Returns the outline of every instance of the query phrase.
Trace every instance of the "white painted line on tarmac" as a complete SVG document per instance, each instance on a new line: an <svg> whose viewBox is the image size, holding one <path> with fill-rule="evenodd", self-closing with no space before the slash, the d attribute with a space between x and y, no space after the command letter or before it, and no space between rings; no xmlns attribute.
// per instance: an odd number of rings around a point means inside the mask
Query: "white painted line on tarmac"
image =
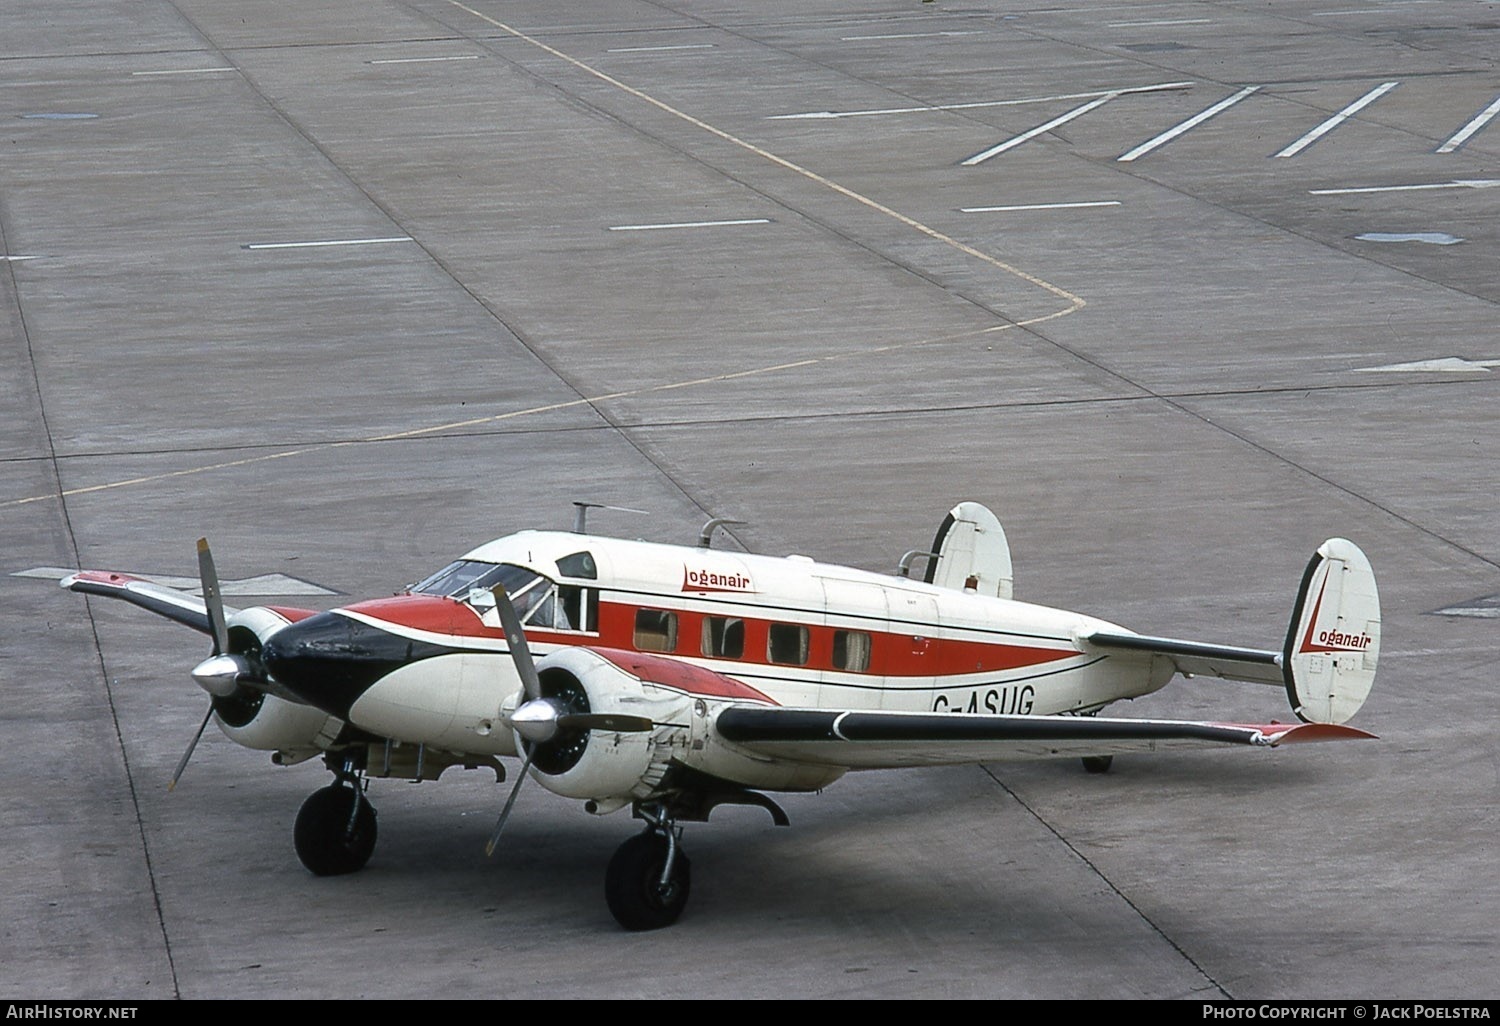
<svg viewBox="0 0 1500 1026"><path fill-rule="evenodd" d="M248 250L266 250L350 246L410 242L414 241L411 237L404 236L400 237L390 237L338 240L305 241L273 243L255 243L243 244L240 248Z"/></svg>
<svg viewBox="0 0 1500 1026"><path fill-rule="evenodd" d="M1474 180L1454 180L1450 182L1383 186L1335 188L1308 191L1312 195L1337 195L1409 191L1444 190L1461 188L1478 189L1500 186L1500 179L1478 179Z"/></svg>
<svg viewBox="0 0 1500 1026"><path fill-rule="evenodd" d="M482 55L454 55L452 56L416 57L408 58L374 59L364 62L373 65L421 63L478 60Z"/></svg>
<svg viewBox="0 0 1500 1026"><path fill-rule="evenodd" d="M238 69L231 67L218 67L216 68L172 69L141 71L132 72L132 77L140 77L178 75L205 74L237 72Z"/></svg>
<svg viewBox="0 0 1500 1026"><path fill-rule="evenodd" d="M1390 81L1382 84L1364 95L1274 155L1278 158L1288 158L1296 155L1366 107L1399 85L1398 81Z"/></svg>
<svg viewBox="0 0 1500 1026"><path fill-rule="evenodd" d="M606 50L607 53L628 53L690 50L715 48L716 44L706 44L682 44L638 47L616 48Z"/></svg>
<svg viewBox="0 0 1500 1026"><path fill-rule="evenodd" d="M1118 95L1111 93L1097 98L1026 132L971 156L960 162L960 166L975 166L1024 143L1101 106Z"/></svg>
<svg viewBox="0 0 1500 1026"><path fill-rule="evenodd" d="M1355 240L1385 243L1397 243L1414 242L1426 244L1446 246L1460 244L1466 240L1446 232L1432 231L1430 232L1367 232L1354 236Z"/></svg>
<svg viewBox="0 0 1500 1026"><path fill-rule="evenodd" d="M1031 104L1159 91L1188 89L1194 83L1187 81L1108 90L1006 100L969 102L898 108L869 109L843 112L821 111L767 116L767 120L827 119L918 113L1027 105Z"/></svg>
<svg viewBox="0 0 1500 1026"><path fill-rule="evenodd" d="M269 573L243 579L225 579L220 582L222 595L256 596L317 595L327 596L339 594L319 585L280 573ZM130 576L195 595L201 594L201 580L195 577L135 574ZM81 571L76 569L50 566L41 566L13 572L9 576L58 581Z"/></svg>
<svg viewBox="0 0 1500 1026"><path fill-rule="evenodd" d="M1491 373L1490 368L1500 366L1500 359L1480 360L1470 360L1459 357L1448 357L1388 365L1359 368L1355 368L1355 372L1368 373L1441 372L1448 373Z"/></svg>
<svg viewBox="0 0 1500 1026"><path fill-rule="evenodd" d="M770 219L763 218L744 219L643 224L617 225L608 227L608 231L637 231L683 229L761 224L771 223Z"/></svg>
<svg viewBox="0 0 1500 1026"><path fill-rule="evenodd" d="M1234 105L1256 92L1261 87L1257 85L1246 87L1185 121L1138 146L1117 158L1117 162L1132 162L1162 146Z"/></svg>
<svg viewBox="0 0 1500 1026"><path fill-rule="evenodd" d="M40 259L44 258L40 255L0 255L0 261L11 262L19 262Z"/></svg>
<svg viewBox="0 0 1500 1026"><path fill-rule="evenodd" d="M945 31L875 35L865 35L841 37L840 41L858 41L892 39L926 38L931 37L966 36L983 33L976 30L960 31Z"/></svg>
<svg viewBox="0 0 1500 1026"><path fill-rule="evenodd" d="M1312 13L1308 17L1327 17L1343 15L1363 15L1379 13L1383 13L1385 8L1416 5L1437 2L1439 0L1389 0L1371 7Z"/></svg>
<svg viewBox="0 0 1500 1026"><path fill-rule="evenodd" d="M960 212L969 213L1002 212L1044 210L1059 209L1076 209L1115 206L1121 206L1121 201L1111 200L1109 201L1084 201L973 207L959 208Z"/></svg>
<svg viewBox="0 0 1500 1026"><path fill-rule="evenodd" d="M1441 145L1435 152L1440 153L1449 153L1463 146L1470 138L1484 127L1500 113L1500 97L1497 97L1493 102L1472 119L1457 133Z"/></svg>
<svg viewBox="0 0 1500 1026"><path fill-rule="evenodd" d="M1201 24L1207 24L1212 23L1212 19L1201 18L1197 19L1158 20L1150 21L1138 21L1109 23L1107 27L1114 28L1171 26Z"/></svg>

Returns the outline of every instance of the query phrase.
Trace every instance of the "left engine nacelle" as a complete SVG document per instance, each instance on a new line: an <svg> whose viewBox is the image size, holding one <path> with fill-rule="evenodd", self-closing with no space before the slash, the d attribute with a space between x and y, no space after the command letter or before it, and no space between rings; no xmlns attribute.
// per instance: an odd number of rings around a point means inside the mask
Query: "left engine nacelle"
<svg viewBox="0 0 1500 1026"><path fill-rule="evenodd" d="M238 744L252 749L278 752L278 762L292 763L315 755L331 746L344 726L342 721L310 706L294 703L241 683L229 695L212 697L215 719L223 733ZM252 607L238 612L228 620L229 653L247 657L253 664L258 664L263 643L290 622L287 617L269 607Z"/></svg>
<svg viewBox="0 0 1500 1026"><path fill-rule="evenodd" d="M550 740L534 745L516 735L518 749L533 752L532 769L537 779L551 791L566 797L604 802L649 798L668 770L673 753L689 743L688 717L692 700L682 692L658 686L629 672L599 653L585 648L568 648L542 658L536 665L543 695L561 704L568 713L612 713L648 718L660 725L648 731L622 731L562 729Z"/></svg>

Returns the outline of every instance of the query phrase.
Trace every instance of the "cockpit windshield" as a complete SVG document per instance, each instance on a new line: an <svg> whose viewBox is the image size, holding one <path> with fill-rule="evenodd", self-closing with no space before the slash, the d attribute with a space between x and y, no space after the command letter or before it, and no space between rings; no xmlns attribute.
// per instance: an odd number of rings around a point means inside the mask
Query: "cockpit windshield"
<svg viewBox="0 0 1500 1026"><path fill-rule="evenodd" d="M492 591L496 585L503 585L522 621L527 621L529 614L540 604L551 605L551 582L533 571L517 566L459 559L411 588L411 593L441 595L465 601L479 609L488 609L494 606ZM546 620L550 627L551 619L550 613Z"/></svg>

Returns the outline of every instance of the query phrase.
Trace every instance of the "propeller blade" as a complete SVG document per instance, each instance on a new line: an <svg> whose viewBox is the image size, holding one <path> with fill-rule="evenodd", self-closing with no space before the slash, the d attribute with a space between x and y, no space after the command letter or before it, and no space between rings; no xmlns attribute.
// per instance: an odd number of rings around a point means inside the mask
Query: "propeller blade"
<svg viewBox="0 0 1500 1026"><path fill-rule="evenodd" d="M176 767L168 787L169 792L174 790L208 724L214 712L212 704L210 704L208 711Z"/></svg>
<svg viewBox="0 0 1500 1026"><path fill-rule="evenodd" d="M535 749L527 755L516 781L504 806L495 828L486 845L485 852L487 857L492 857L498 845L499 838L510 815L520 789L527 777L532 763Z"/></svg>
<svg viewBox="0 0 1500 1026"><path fill-rule="evenodd" d="M650 717L611 713L572 713L559 716L556 721L558 730L593 730L622 733L652 731L657 725Z"/></svg>
<svg viewBox="0 0 1500 1026"><path fill-rule="evenodd" d="M201 587L213 638L213 655L217 656L227 651L229 646L226 619L220 591L219 581L207 539L201 537L197 543Z"/></svg>
<svg viewBox="0 0 1500 1026"><path fill-rule="evenodd" d="M501 623L513 660L529 701L535 701L542 698L540 682L519 617L503 585L496 585L492 591Z"/></svg>

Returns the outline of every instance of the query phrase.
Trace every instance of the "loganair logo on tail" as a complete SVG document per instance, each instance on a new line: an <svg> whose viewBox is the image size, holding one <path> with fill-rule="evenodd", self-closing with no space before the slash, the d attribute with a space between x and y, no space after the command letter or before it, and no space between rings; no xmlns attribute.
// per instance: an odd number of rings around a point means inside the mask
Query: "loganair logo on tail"
<svg viewBox="0 0 1500 1026"><path fill-rule="evenodd" d="M754 591L752 580L745 574L736 572L728 574L692 568L685 566L682 592L732 592L749 593Z"/></svg>
<svg viewBox="0 0 1500 1026"><path fill-rule="evenodd" d="M1318 629L1319 614L1327 582L1326 575L1308 624L1308 628L1300 648L1300 653L1319 652L1362 652L1373 643L1373 638L1367 632L1351 633L1334 629Z"/></svg>

